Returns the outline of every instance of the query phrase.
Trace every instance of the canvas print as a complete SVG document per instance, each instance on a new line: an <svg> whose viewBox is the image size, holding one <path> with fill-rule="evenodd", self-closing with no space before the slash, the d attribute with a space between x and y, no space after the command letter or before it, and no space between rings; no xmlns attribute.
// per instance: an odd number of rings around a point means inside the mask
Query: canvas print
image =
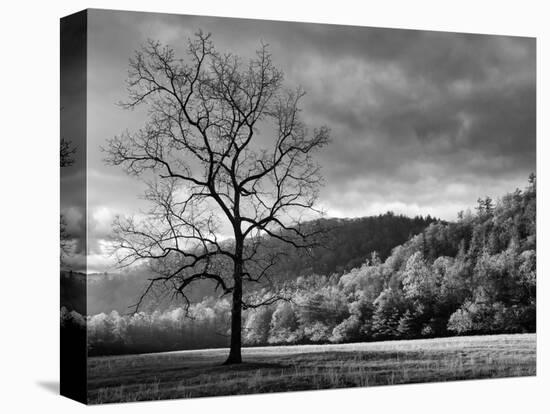
<svg viewBox="0 0 550 414"><path fill-rule="evenodd" d="M536 375L536 39L523 37L101 10L87 10L61 19L61 254L61 394L89 404L339 388Z"/></svg>

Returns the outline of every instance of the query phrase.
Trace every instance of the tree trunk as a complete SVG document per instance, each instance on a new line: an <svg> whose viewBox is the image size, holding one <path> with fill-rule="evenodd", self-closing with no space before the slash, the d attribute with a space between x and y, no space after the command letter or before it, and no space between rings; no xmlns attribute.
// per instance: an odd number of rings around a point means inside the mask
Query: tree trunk
<svg viewBox="0 0 550 414"><path fill-rule="evenodd" d="M242 340L241 338L242 316L242 260L236 260L234 271L234 286L232 302L231 327L231 331L230 352L228 357L224 364L226 365L233 364L237 364L242 362L241 351L241 344Z"/></svg>

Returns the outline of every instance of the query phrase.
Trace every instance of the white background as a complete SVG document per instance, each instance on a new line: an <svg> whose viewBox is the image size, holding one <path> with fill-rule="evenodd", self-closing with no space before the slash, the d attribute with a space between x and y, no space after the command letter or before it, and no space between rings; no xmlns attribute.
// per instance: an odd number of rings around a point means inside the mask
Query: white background
<svg viewBox="0 0 550 414"><path fill-rule="evenodd" d="M548 267L548 221L542 209L548 205L548 169L543 162L548 155L545 139L549 129L549 84L550 26L544 1L420 1L318 1L278 0L274 1L210 0L206 3L162 0L98 1L63 0L54 2L8 1L3 4L0 42L0 106L0 198L0 281L0 412L38 412L79 413L86 407L57 395L59 296L58 250L59 188L58 180L59 94L59 18L87 7L288 20L389 27L536 36L538 40L538 225L538 377L324 391L109 405L87 408L92 411L127 413L160 412L243 413L258 411L265 413L298 412L370 412L475 413L480 412L517 413L548 412L550 387L548 320L549 307L546 298L550 292L543 273Z"/></svg>

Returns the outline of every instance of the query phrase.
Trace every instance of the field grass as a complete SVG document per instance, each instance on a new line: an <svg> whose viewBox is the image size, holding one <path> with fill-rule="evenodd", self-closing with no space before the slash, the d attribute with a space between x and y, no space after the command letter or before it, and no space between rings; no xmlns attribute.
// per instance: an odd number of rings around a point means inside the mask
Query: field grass
<svg viewBox="0 0 550 414"><path fill-rule="evenodd" d="M333 345L314 345L247 348L243 350L244 363L236 366L221 366L227 354L226 349L175 352L139 355L95 357L89 359L88 368L89 391L88 398L90 403L99 403L210 396L367 386L536 375L536 334L519 334L515 335L500 335Z"/></svg>

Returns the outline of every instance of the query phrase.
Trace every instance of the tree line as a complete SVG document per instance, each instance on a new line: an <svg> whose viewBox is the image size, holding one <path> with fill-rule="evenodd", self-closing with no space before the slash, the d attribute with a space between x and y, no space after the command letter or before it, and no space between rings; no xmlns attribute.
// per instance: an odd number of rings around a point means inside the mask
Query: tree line
<svg viewBox="0 0 550 414"><path fill-rule="evenodd" d="M345 342L424 338L456 335L536 332L536 178L532 175L526 188L507 194L496 202L489 198L480 199L474 212L460 212L456 223L432 222L421 232L395 248L384 261L375 252L360 266L342 274L301 276L284 287L284 300L256 309L245 310L243 314L243 344L248 345L264 345ZM87 320L90 354L138 352L227 346L229 301L207 298L189 308L189 319L181 308L122 316L117 312L89 316ZM65 312L64 324L84 323L76 312ZM275 292L264 287L256 292L258 299L272 296Z"/></svg>
<svg viewBox="0 0 550 414"><path fill-rule="evenodd" d="M277 262L273 271L276 282L291 281L302 275L345 273L361 265L372 252L376 251L382 261L390 255L393 248L405 242L411 237L422 232L428 225L436 220L430 216L409 218L405 216L388 212L376 216L348 219L329 218L307 223L303 225L328 229L323 246L314 247L307 252L280 243L275 248L284 255L284 259ZM128 313L130 304L139 296L151 275L151 270L145 265L134 268L126 273L81 275L82 280L87 281L80 289L74 286L77 273L62 272L66 277L62 278L62 291L80 297L77 292L85 292L88 298L87 307L89 314L109 313L114 310L121 314ZM212 295L212 283L206 280L198 282L188 290L187 295L194 304ZM144 301L143 310L150 313L156 310L164 311L175 305L173 300L166 300L150 295ZM67 299L64 303L72 303Z"/></svg>

